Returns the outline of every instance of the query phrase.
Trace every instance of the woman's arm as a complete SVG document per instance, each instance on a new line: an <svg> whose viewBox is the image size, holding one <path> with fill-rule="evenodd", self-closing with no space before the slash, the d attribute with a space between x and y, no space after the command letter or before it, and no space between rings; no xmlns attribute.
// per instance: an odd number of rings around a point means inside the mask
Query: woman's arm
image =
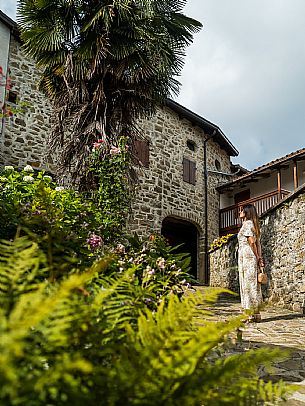
<svg viewBox="0 0 305 406"><path fill-rule="evenodd" d="M264 267L264 261L262 255L262 250L260 241L259 238L256 242L258 254L259 256L259 260L258 265L262 267Z"/></svg>
<svg viewBox="0 0 305 406"><path fill-rule="evenodd" d="M250 236L248 237L247 238L248 242L256 258L258 265L263 266L263 261L261 255L261 246L259 242L257 244L254 238Z"/></svg>

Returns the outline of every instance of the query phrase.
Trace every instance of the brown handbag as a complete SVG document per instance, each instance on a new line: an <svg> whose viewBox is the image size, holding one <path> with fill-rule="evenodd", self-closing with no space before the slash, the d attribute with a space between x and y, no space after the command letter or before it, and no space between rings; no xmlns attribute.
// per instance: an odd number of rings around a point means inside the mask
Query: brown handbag
<svg viewBox="0 0 305 406"><path fill-rule="evenodd" d="M263 284L267 284L268 282L268 277L266 273L265 274L264 269L265 268L261 267L257 277L258 283Z"/></svg>

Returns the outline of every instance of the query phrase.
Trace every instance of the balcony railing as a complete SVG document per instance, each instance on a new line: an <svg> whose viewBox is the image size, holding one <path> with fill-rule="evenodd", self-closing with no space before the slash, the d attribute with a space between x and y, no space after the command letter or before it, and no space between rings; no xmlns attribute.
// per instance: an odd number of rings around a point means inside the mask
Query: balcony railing
<svg viewBox="0 0 305 406"><path fill-rule="evenodd" d="M244 205L248 204L252 204L256 207L259 217L261 215L280 201L291 192L282 189L280 193L277 191L272 192L253 198L247 200L239 203L220 210L220 235L224 235L230 233L237 233L241 225L241 221L239 215L240 208Z"/></svg>

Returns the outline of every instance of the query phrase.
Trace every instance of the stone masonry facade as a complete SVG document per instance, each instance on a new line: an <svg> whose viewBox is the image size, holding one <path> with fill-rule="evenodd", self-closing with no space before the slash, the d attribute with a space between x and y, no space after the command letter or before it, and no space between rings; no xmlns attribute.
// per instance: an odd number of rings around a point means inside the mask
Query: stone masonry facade
<svg viewBox="0 0 305 406"><path fill-rule="evenodd" d="M269 279L268 285L263 287L263 293L265 298L269 301L296 311L301 311L305 305L305 188L304 185L276 206L268 211L261 219L261 240L263 255L266 265L266 269ZM228 288L239 293L237 259L237 241L236 237L230 240L228 244L210 254L210 281L212 286Z"/></svg>
<svg viewBox="0 0 305 406"><path fill-rule="evenodd" d="M25 107L22 112L18 113L13 117L4 121L1 137L1 150L0 160L3 165L13 165L19 167L29 164L36 168L52 170L52 162L51 158L47 156L46 140L50 133L50 120L52 109L47 99L41 92L37 90L37 85L39 78L39 73L33 61L25 56L21 49L20 42L12 36L10 43L9 63L12 88L11 91L17 95L17 99L30 105L32 107ZM18 108L18 105L11 105Z"/></svg>
<svg viewBox="0 0 305 406"><path fill-rule="evenodd" d="M160 233L163 220L168 217L172 217L190 222L196 226L198 233L198 274L204 265L203 261L205 236L204 231L204 211L205 199L204 176L204 160L203 141L207 136L201 128L194 126L187 119L180 119L178 115L168 107L161 109L151 120L143 120L140 124L144 135L149 144L149 168L142 167L137 168L138 184L132 208L133 217L130 223L129 230L144 236L154 232ZM219 235L219 196L214 186L222 182L224 177L218 174L208 174L208 225L209 233L208 238L210 242ZM215 160L217 159L223 172L230 172L230 156L216 143L209 139L207 143L207 169L215 170ZM196 181L195 185L183 181L183 157L196 163ZM192 142L195 147L194 151L190 150L187 145L188 140Z"/></svg>

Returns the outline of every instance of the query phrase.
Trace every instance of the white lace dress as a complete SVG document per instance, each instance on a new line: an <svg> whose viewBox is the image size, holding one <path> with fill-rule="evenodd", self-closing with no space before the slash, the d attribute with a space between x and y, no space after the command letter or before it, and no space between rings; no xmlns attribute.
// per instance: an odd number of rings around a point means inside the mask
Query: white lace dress
<svg viewBox="0 0 305 406"><path fill-rule="evenodd" d="M239 279L240 287L241 305L243 309L257 308L257 307L262 301L261 285L257 281L258 268L256 258L248 242L247 237L252 237L256 239L253 222L250 220L245 220L238 234L238 241L239 245L238 250L238 259Z"/></svg>

